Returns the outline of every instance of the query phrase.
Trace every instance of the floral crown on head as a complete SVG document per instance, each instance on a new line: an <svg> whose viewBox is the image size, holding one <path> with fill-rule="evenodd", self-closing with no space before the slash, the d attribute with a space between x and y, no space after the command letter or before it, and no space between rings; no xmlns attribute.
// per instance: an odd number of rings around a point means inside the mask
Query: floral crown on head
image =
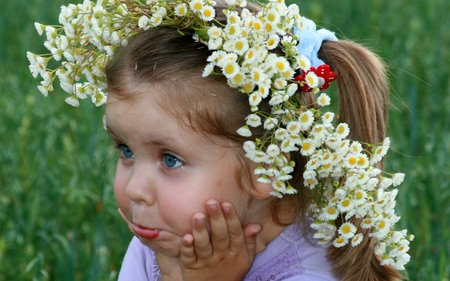
<svg viewBox="0 0 450 281"><path fill-rule="evenodd" d="M53 89L53 82L58 79L63 90L69 94L65 101L72 106L79 106L79 100L90 97L97 107L106 102L106 80L104 68L118 46L126 46L129 38L141 31L160 26L171 26L183 34L183 30L194 30L193 39L206 45L212 52L203 71L203 77L216 74L224 74L230 87L236 88L248 96L249 105L252 112L237 133L245 137L252 137L251 128L261 126L267 131L264 137L244 142L244 149L247 157L258 164L254 172L259 176L258 181L273 185L272 195L279 197L297 192L290 183L295 164L286 157L286 153L297 151L308 159L303 176L305 186L315 194L309 214L314 220L311 225L320 244L332 243L336 247L347 245L357 246L363 239L362 229L370 229L369 235L379 239L377 250L382 263L402 270L410 258L407 253L412 236L407 236L406 230L396 231L393 226L401 218L394 213L396 190L388 187L400 185L405 176L401 173L389 174L375 167L387 152L390 142L388 137L380 144L365 144L348 139L350 127L344 123L334 124L335 113L322 109L330 104L330 97L323 92L336 77L335 73L316 56L323 40L337 40L332 32L325 30L316 30L315 23L299 15L299 7L294 4L287 6L283 0L271 0L256 14L246 9L246 1L226 0L229 8L222 10L228 20L223 25L215 20L215 2L211 0L177 0L169 2L162 0L99 0L95 3L85 0L82 4L62 6L59 21L60 25L54 26L34 23L39 35L46 34L47 39L44 44L51 53L44 55L37 55L27 51L32 76L43 78L38 88L46 97ZM318 95L315 109L303 103L296 94L299 89L304 92L312 92ZM258 105L267 98L272 112L259 111ZM50 70L47 66L51 59L61 62L57 68ZM270 51L279 47L285 55L278 55ZM342 218L345 222L337 228L335 220ZM351 221L353 217L360 219L358 225ZM243 8L238 14L237 7Z"/></svg>

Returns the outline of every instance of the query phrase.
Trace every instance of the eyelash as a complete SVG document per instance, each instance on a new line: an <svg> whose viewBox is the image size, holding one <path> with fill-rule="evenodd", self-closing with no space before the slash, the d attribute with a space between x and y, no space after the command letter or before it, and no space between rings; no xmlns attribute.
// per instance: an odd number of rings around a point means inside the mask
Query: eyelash
<svg viewBox="0 0 450 281"><path fill-rule="evenodd" d="M114 145L114 149L116 149L120 151L119 157L122 157L126 159L130 159L134 158L134 154L131 149L125 144L123 143L117 143ZM127 147L129 148L127 149L129 149L131 153L133 153L133 157L129 157L125 156L124 152L124 148Z"/></svg>
<svg viewBox="0 0 450 281"><path fill-rule="evenodd" d="M177 156L171 153L162 153L162 154L159 161L164 169L170 170L178 168L184 164L184 161ZM128 147L130 149L131 153L133 151L125 144L121 143L117 143L112 147L115 149L119 150L120 152L119 158L120 157L125 157L123 158L128 159L133 158L131 157L127 157L125 156L123 151L124 147ZM169 167L169 166L165 164L164 158L168 156L169 156L174 159L181 164L175 167ZM133 155L134 157L134 152Z"/></svg>

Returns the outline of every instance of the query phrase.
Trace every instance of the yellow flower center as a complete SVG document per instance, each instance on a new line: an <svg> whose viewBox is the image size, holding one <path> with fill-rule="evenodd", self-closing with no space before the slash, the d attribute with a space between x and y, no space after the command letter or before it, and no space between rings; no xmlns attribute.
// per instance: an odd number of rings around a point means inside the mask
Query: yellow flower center
<svg viewBox="0 0 450 281"><path fill-rule="evenodd" d="M359 200L363 198L363 193L360 191L358 191L355 196L356 199Z"/></svg>
<svg viewBox="0 0 450 281"><path fill-rule="evenodd" d="M260 80L260 73L256 71L257 72L254 72L253 76L253 80L257 82L258 81Z"/></svg>
<svg viewBox="0 0 450 281"><path fill-rule="evenodd" d="M238 83L242 83L243 79L243 75L240 73L236 74L233 78L234 82L240 84Z"/></svg>
<svg viewBox="0 0 450 281"><path fill-rule="evenodd" d="M333 215L337 212L335 208L331 207L330 206L327 210L327 213L331 215Z"/></svg>
<svg viewBox="0 0 450 281"><path fill-rule="evenodd" d="M344 225L341 230L343 230L341 231L345 234L347 234L351 232L351 228L350 225Z"/></svg>
<svg viewBox="0 0 450 281"><path fill-rule="evenodd" d="M236 50L242 50L244 47L244 43L241 41L237 41L235 45Z"/></svg>
<svg viewBox="0 0 450 281"><path fill-rule="evenodd" d="M308 142L306 142L302 144L302 150L307 151L311 148L311 144Z"/></svg>
<svg viewBox="0 0 450 281"><path fill-rule="evenodd" d="M236 30L234 26L230 26L229 33L228 31L229 35L234 35L236 32Z"/></svg>
<svg viewBox="0 0 450 281"><path fill-rule="evenodd" d="M301 122L303 123L307 123L309 120L309 116L307 114L303 114L300 119Z"/></svg>
<svg viewBox="0 0 450 281"><path fill-rule="evenodd" d="M254 89L252 88L254 87L252 83L245 83L243 86L244 91L246 92L250 92Z"/></svg>
<svg viewBox="0 0 450 281"><path fill-rule="evenodd" d="M343 126L338 126L337 131L338 134L343 134L345 131L345 127Z"/></svg>
<svg viewBox="0 0 450 281"><path fill-rule="evenodd" d="M211 10L208 9L203 12L205 13L203 13L205 17L210 17L212 13Z"/></svg>
<svg viewBox="0 0 450 281"><path fill-rule="evenodd" d="M194 9L198 11L202 9L202 5L203 6L201 2L198 2L194 4Z"/></svg>
<svg viewBox="0 0 450 281"><path fill-rule="evenodd" d="M225 68L225 72L228 74L232 74L233 73L235 69L233 65L232 64L228 64Z"/></svg>
<svg viewBox="0 0 450 281"><path fill-rule="evenodd" d="M348 163L351 165L355 165L357 163L357 159L355 157L351 157L348 159Z"/></svg>
<svg viewBox="0 0 450 281"><path fill-rule="evenodd" d="M276 67L280 70L284 70L285 66L283 62L280 61L276 63Z"/></svg>
<svg viewBox="0 0 450 281"><path fill-rule="evenodd" d="M342 202L342 206L347 207L350 205L350 200L347 199Z"/></svg>
<svg viewBox="0 0 450 281"><path fill-rule="evenodd" d="M360 166L364 166L366 163L366 161L364 157L359 157L358 164Z"/></svg>

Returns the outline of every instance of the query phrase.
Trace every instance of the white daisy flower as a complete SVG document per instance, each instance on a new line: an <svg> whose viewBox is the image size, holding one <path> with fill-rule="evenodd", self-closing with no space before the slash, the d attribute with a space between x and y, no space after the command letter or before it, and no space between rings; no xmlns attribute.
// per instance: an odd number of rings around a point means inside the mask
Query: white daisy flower
<svg viewBox="0 0 450 281"><path fill-rule="evenodd" d="M310 139L304 139L301 143L301 154L304 156L308 156L313 154L315 150L314 141Z"/></svg>
<svg viewBox="0 0 450 281"><path fill-rule="evenodd" d="M245 141L243 147L244 151L246 152L250 152L255 150L256 148L256 144L252 141Z"/></svg>
<svg viewBox="0 0 450 281"><path fill-rule="evenodd" d="M275 95L275 93L269 101L269 105L273 106L276 105L281 104L284 100L284 99L283 95L279 94Z"/></svg>
<svg viewBox="0 0 450 281"><path fill-rule="evenodd" d="M338 231L341 236L342 237L346 239L350 239L354 237L357 230L356 226L353 224L349 222L347 222L342 224Z"/></svg>
<svg viewBox="0 0 450 281"><path fill-rule="evenodd" d="M182 17L186 16L188 11L186 3L181 3L177 5L176 4L174 11L175 15L181 17ZM208 33L209 35L209 31L208 29Z"/></svg>
<svg viewBox="0 0 450 281"><path fill-rule="evenodd" d="M78 97L77 99L76 95L73 95L65 99L65 102L72 106L77 107L80 105L79 102Z"/></svg>
<svg viewBox="0 0 450 281"><path fill-rule="evenodd" d="M267 78L267 76L261 68L257 67L256 67L252 69L250 74L251 76L251 78L255 84L260 85L258 84L263 84Z"/></svg>
<svg viewBox="0 0 450 281"><path fill-rule="evenodd" d="M204 5L204 1L202 0L191 0L189 3L190 7L193 12L195 12L199 13L202 9Z"/></svg>
<svg viewBox="0 0 450 281"><path fill-rule="evenodd" d="M330 97L325 93L323 93L317 98L317 102L320 107L321 105L321 107L330 105L330 101L331 101Z"/></svg>
<svg viewBox="0 0 450 281"><path fill-rule="evenodd" d="M224 31L229 38L231 39L239 37L241 34L241 29L239 25L237 24L228 24L225 29Z"/></svg>
<svg viewBox="0 0 450 281"><path fill-rule="evenodd" d="M252 127L257 127L262 124L260 116L259 116L255 114L250 114L245 118L246 120L247 125L248 125Z"/></svg>
<svg viewBox="0 0 450 281"><path fill-rule="evenodd" d="M344 123L340 123L336 128L335 133L336 131L337 136L338 136L343 139L347 137L350 131L349 128L348 124Z"/></svg>
<svg viewBox="0 0 450 281"><path fill-rule="evenodd" d="M234 11L228 11L226 15L227 17L227 22L231 24L240 24L241 20L240 16L239 16L238 12Z"/></svg>
<svg viewBox="0 0 450 281"><path fill-rule="evenodd" d="M266 150L266 154L269 156L274 157L278 156L280 153L280 149L278 145L274 144L270 144L267 148Z"/></svg>
<svg viewBox="0 0 450 281"><path fill-rule="evenodd" d="M276 118L272 117L269 117L265 119L264 124L264 129L268 130L272 130L278 123L278 120Z"/></svg>
<svg viewBox="0 0 450 281"><path fill-rule="evenodd" d="M300 115L298 119L300 124L300 130L308 130L314 120L314 116L312 112L309 109L301 114Z"/></svg>
<svg viewBox="0 0 450 281"><path fill-rule="evenodd" d="M337 205L338 210L343 213L347 212L351 210L355 207L354 202L349 198L344 198L344 199L340 201Z"/></svg>
<svg viewBox="0 0 450 281"><path fill-rule="evenodd" d="M293 84L289 84L287 88L286 93L288 96L292 96L293 95L297 92L298 86L299 85L295 83Z"/></svg>
<svg viewBox="0 0 450 281"><path fill-rule="evenodd" d="M258 106L261 101L262 101L262 97L260 92L253 92L249 97L249 104L252 106ZM265 122L268 120L266 118L266 120ZM267 123L263 123L265 124Z"/></svg>
<svg viewBox="0 0 450 281"><path fill-rule="evenodd" d="M350 169L355 167L357 164L358 159L358 155L351 153L347 155L344 160L344 166Z"/></svg>
<svg viewBox="0 0 450 281"><path fill-rule="evenodd" d="M237 130L237 133L242 136L245 137L250 137L252 134L248 126L249 125L245 125L243 126Z"/></svg>
<svg viewBox="0 0 450 281"><path fill-rule="evenodd" d="M351 245L354 247L358 245L362 242L363 238L363 235L360 233L356 234L351 240Z"/></svg>
<svg viewBox="0 0 450 281"><path fill-rule="evenodd" d="M37 22L35 22L34 25L37 32L40 36L42 35L45 29L45 25L41 24Z"/></svg>
<svg viewBox="0 0 450 281"><path fill-rule="evenodd" d="M222 46L223 40L220 36L219 38L210 38L208 41L208 46L209 50L218 50Z"/></svg>
<svg viewBox="0 0 450 281"><path fill-rule="evenodd" d="M287 81L283 78L276 78L273 83L273 85L277 90L281 90L285 88L287 84ZM290 94L289 96L291 96Z"/></svg>
<svg viewBox="0 0 450 281"><path fill-rule="evenodd" d="M358 154L362 152L363 150L361 143L357 142L358 141L353 141L350 145L349 150L353 153Z"/></svg>
<svg viewBox="0 0 450 281"><path fill-rule="evenodd" d="M144 29L145 30L149 29L150 27L149 22L150 24L150 20L148 16L144 15L140 17L138 21L138 25L139 27Z"/></svg>
<svg viewBox="0 0 450 281"><path fill-rule="evenodd" d="M272 182L266 175L262 175L256 180L259 182L265 184L271 184Z"/></svg>
<svg viewBox="0 0 450 281"><path fill-rule="evenodd" d="M276 34L274 34L270 36L267 41L266 44L268 50L272 50L276 48L278 45L280 40L278 35Z"/></svg>
<svg viewBox="0 0 450 281"><path fill-rule="evenodd" d="M277 181L279 180L272 182L272 187L276 190L277 190L282 193L285 191L286 187L285 183L282 181Z"/></svg>
<svg viewBox="0 0 450 281"><path fill-rule="evenodd" d="M258 165L256 169L255 167L254 174L257 175L263 175L267 173L267 171L262 165Z"/></svg>
<svg viewBox="0 0 450 281"><path fill-rule="evenodd" d="M238 72L239 74L240 69L239 64L234 61L226 61L223 65L222 69L222 73L228 78L233 78Z"/></svg>
<svg viewBox="0 0 450 281"><path fill-rule="evenodd" d="M202 74L202 77L206 77L210 75L213 71L215 66L215 63L208 63L205 67Z"/></svg>
<svg viewBox="0 0 450 281"><path fill-rule="evenodd" d="M305 186L307 186L311 189L313 189L318 183L317 176L316 178L316 173L315 171L307 170L303 173L303 177ZM336 213L336 217L334 219L338 216L337 215ZM337 210L335 211L337 212Z"/></svg>
<svg viewBox="0 0 450 281"><path fill-rule="evenodd" d="M203 6L201 10L200 9L201 18L206 21L210 21L214 19L215 15L215 11L213 7L211 6L205 6L207 5Z"/></svg>
<svg viewBox="0 0 450 281"><path fill-rule="evenodd" d="M323 114L322 118L322 122L325 123L329 124L330 123L333 121L334 117L335 114L332 112L325 112L327 113Z"/></svg>
<svg viewBox="0 0 450 281"><path fill-rule="evenodd" d="M397 186L401 184L404 181L405 175L404 173L395 173L392 178L393 184L393 186Z"/></svg>
<svg viewBox="0 0 450 281"><path fill-rule="evenodd" d="M101 91L97 91L94 95L90 96L92 97L92 102L98 107L106 103L107 96L102 92Z"/></svg>
<svg viewBox="0 0 450 281"><path fill-rule="evenodd" d="M298 121L292 121L288 123L286 127L287 131L291 134L298 134L300 131L300 127L301 127Z"/></svg>
<svg viewBox="0 0 450 281"><path fill-rule="evenodd" d="M311 64L309 60L306 56L302 54L303 55L300 55L299 61L299 65L302 70L305 71L309 70L311 68Z"/></svg>

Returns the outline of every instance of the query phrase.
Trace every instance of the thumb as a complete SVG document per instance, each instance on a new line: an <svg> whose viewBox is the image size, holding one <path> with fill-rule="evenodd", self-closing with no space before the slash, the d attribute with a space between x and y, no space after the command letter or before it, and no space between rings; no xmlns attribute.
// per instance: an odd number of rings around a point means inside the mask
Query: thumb
<svg viewBox="0 0 450 281"><path fill-rule="evenodd" d="M257 235L261 232L262 228L262 225L258 223L250 223L245 226L243 230L244 234L247 251L249 255L249 260L251 265L253 263L254 257L256 254L256 241Z"/></svg>

